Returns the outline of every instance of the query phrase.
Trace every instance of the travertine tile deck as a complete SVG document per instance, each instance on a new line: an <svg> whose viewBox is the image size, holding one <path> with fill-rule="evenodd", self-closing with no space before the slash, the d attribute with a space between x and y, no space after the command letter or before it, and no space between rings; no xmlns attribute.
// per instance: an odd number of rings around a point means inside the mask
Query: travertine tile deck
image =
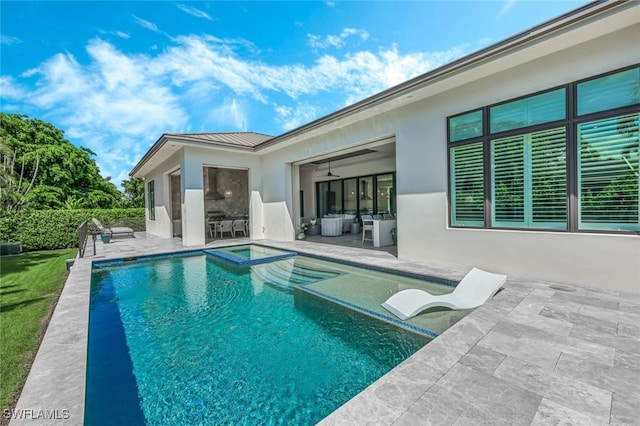
<svg viewBox="0 0 640 426"><path fill-rule="evenodd" d="M506 287L485 305L477 309L322 421L322 425L363 424L388 425L477 425L638 424L640 420L640 294L626 294L509 276ZM14 419L10 424L83 424L86 345L91 259L104 259L185 250L179 239L162 239L140 233L133 239L118 238L111 244L96 243L96 257L91 246L87 247L88 258L76 260L17 407L24 410L69 410L58 414L65 419ZM465 269L402 261L386 252L301 241L287 242L255 241L263 244L457 280L465 274ZM232 240L210 242L207 247L230 244ZM232 242L245 243L250 240L242 238Z"/></svg>

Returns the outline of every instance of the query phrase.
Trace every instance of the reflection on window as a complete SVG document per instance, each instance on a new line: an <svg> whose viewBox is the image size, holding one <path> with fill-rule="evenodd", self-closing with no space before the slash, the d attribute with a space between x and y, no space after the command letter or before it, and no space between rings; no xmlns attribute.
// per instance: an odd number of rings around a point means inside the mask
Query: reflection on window
<svg viewBox="0 0 640 426"><path fill-rule="evenodd" d="M577 85L578 110L578 115L582 115L635 104L640 102L640 66L632 69L584 82Z"/></svg>
<svg viewBox="0 0 640 426"><path fill-rule="evenodd" d="M453 142L467 139L481 137L483 134L483 119L482 110L476 111L460 115L449 119L449 128L450 142Z"/></svg>
<svg viewBox="0 0 640 426"><path fill-rule="evenodd" d="M491 133L495 133L564 119L566 118L566 90L563 88L495 106L490 108L490 125Z"/></svg>
<svg viewBox="0 0 640 426"><path fill-rule="evenodd" d="M386 213L391 214L395 213L395 209L394 202L395 198L393 192L393 174L387 174L385 175L380 175L376 176L377 185L376 189L377 205L377 213L382 214Z"/></svg>
<svg viewBox="0 0 640 426"><path fill-rule="evenodd" d="M147 187L148 189L147 194L148 192L148 212L149 220L155 221L155 197L154 186L154 182L153 180L148 183Z"/></svg>
<svg viewBox="0 0 640 426"><path fill-rule="evenodd" d="M358 193L357 186L357 179L353 178L344 180L344 213L351 214L356 214L357 212Z"/></svg>
<svg viewBox="0 0 640 426"><path fill-rule="evenodd" d="M360 197L359 201L360 209L359 208L360 215L365 214L374 214L373 205L374 202L373 197L373 177L365 177L359 179L359 187Z"/></svg>
<svg viewBox="0 0 640 426"><path fill-rule="evenodd" d="M640 113L583 123L578 126L579 150L578 181L580 198L579 207L579 229L606 230L625 230L640 231L639 200L639 185L640 153L639 131Z"/></svg>
<svg viewBox="0 0 640 426"><path fill-rule="evenodd" d="M388 213L392 214L396 213L396 196L394 187L395 172L376 175L357 177L320 182L316 183L317 197L317 214L319 218L329 214L355 214L359 216L363 214Z"/></svg>

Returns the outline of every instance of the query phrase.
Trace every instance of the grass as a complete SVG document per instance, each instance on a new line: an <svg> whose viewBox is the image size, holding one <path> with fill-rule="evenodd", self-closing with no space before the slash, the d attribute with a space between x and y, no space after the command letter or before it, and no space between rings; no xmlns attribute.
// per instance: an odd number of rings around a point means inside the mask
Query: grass
<svg viewBox="0 0 640 426"><path fill-rule="evenodd" d="M12 256L0 256L0 334L1 338L0 351L0 406L2 410L12 408L16 402L45 331L52 312L62 288L67 274L65 260L76 256L77 249L36 252Z"/></svg>

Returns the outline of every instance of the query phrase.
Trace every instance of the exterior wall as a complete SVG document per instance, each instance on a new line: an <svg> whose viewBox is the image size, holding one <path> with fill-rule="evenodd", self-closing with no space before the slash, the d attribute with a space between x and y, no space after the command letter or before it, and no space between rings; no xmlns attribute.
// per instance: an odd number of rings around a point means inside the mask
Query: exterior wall
<svg viewBox="0 0 640 426"><path fill-rule="evenodd" d="M244 168L249 169L248 173L250 198L249 202L250 230L252 238L257 239L263 238L261 230L262 226L263 206L259 195L262 190L262 180L261 162L258 156L251 154L227 151L187 147L184 151L184 165L182 174L183 196L183 205L182 209L183 215L183 242L184 246L204 245L206 236L203 167L207 166L225 168Z"/></svg>
<svg viewBox="0 0 640 426"><path fill-rule="evenodd" d="M468 84L400 110L401 119L397 122L396 147L398 170L398 257L423 261L427 260L470 267L475 266L514 275L623 290L640 292L640 237L631 235L625 235L555 232L457 229L448 228L447 184L448 180L447 155L446 116L557 86L636 63L640 60L640 53L634 40L640 40L640 26L636 25L591 43L580 45Z"/></svg>
<svg viewBox="0 0 640 426"><path fill-rule="evenodd" d="M383 117L375 129L357 122L347 129L341 129L329 134L310 138L301 143L287 147L263 156L263 200L265 208L265 238L286 241L295 239L296 227L299 222L300 214L298 194L300 189L305 190L305 217L315 216L315 182L328 180L319 175L326 174L327 168L316 172L303 172L302 177L298 171L300 168L291 164L310 158L333 152L337 150L356 147L393 134L393 120ZM371 173L378 173L395 170L395 161L389 158L335 167L331 164L331 171L342 178L365 175ZM380 133L382 127L388 130Z"/></svg>
<svg viewBox="0 0 640 426"><path fill-rule="evenodd" d="M145 181L145 202L146 232L164 238L171 238L172 234L170 194L170 185L168 177L168 172L181 168L182 164L182 152L178 152L154 169L153 173L144 177ZM148 188L148 183L152 180L154 181L155 203L155 220L149 220L148 200L149 196L147 192Z"/></svg>
<svg viewBox="0 0 640 426"><path fill-rule="evenodd" d="M407 106L390 110L371 118L346 124L320 135L309 137L302 142L264 156L264 164L277 165L265 178L265 193L272 208L266 215L271 215L268 226L284 228L290 224L277 224L280 219L290 220L295 207L286 201L293 188L285 172L290 162L364 143L388 135L396 134L396 161L398 201L398 254L400 258L470 267L475 266L498 272L559 282L576 283L620 290L640 292L640 237L626 235L480 229L457 229L448 227L448 178L446 120L447 116L554 87L639 62L640 54L635 41L640 39L640 25L635 25L592 41L523 62L521 51L513 65L509 66L509 57L501 58L503 71L489 73L479 69L468 73L488 76L476 80L461 74L451 78L469 82L450 89ZM290 233L272 231L268 238L282 239L293 238ZM332 171L342 176L341 171L332 167Z"/></svg>

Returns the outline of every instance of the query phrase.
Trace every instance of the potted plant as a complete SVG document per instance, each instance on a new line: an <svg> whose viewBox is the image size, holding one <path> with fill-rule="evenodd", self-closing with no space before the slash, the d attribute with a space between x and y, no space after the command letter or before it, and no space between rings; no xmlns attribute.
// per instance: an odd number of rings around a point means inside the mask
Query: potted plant
<svg viewBox="0 0 640 426"><path fill-rule="evenodd" d="M307 230L307 225L304 223L300 223L299 227L299 231L297 235L297 239L301 240L305 239L305 233Z"/></svg>
<svg viewBox="0 0 640 426"><path fill-rule="evenodd" d="M396 229L395 227L391 229L390 232L393 242L394 245L398 244L397 243L397 227Z"/></svg>
<svg viewBox="0 0 640 426"><path fill-rule="evenodd" d="M315 225L317 221L316 217L315 216L311 216L310 219L310 221L311 225Z"/></svg>

